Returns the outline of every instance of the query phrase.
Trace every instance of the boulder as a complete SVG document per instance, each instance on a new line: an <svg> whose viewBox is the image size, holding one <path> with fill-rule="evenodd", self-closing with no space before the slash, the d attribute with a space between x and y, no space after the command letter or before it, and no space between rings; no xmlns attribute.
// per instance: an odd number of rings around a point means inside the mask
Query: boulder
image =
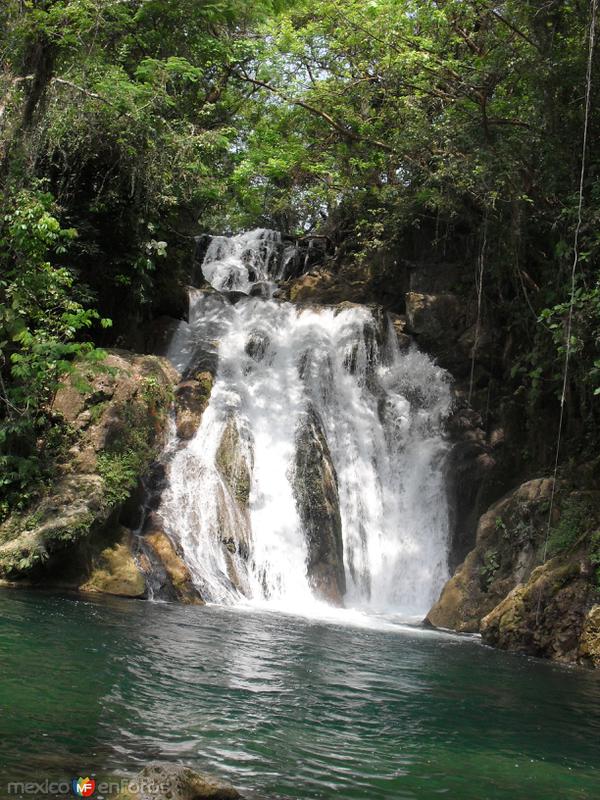
<svg viewBox="0 0 600 800"><path fill-rule="evenodd" d="M147 555L149 548L154 556L160 563L168 580L166 597L186 604L197 605L202 605L203 601L193 582L191 574L187 566L177 551L172 541L163 530L155 528L146 532L143 537L143 543L147 546L144 548ZM152 558L149 567L152 573L158 572Z"/></svg>
<svg viewBox="0 0 600 800"><path fill-rule="evenodd" d="M583 622L579 645L578 660L580 663L595 667L600 669L600 604L594 604L588 612Z"/></svg>
<svg viewBox="0 0 600 800"><path fill-rule="evenodd" d="M138 776L130 782L129 787L121 792L115 800L237 800L243 797L233 786L214 776L196 772L188 767L176 764L151 764L144 768Z"/></svg>
<svg viewBox="0 0 600 800"><path fill-rule="evenodd" d="M597 532L600 519L600 492L577 489L564 483L557 485L551 516L550 508L553 480L546 478L526 482L491 507L481 518L478 526L476 545L443 589L440 599L427 615L427 623L464 632L480 632L485 643L499 648L522 652L555 660L600 666L600 616L598 604L600 585L596 564L600 563L600 536Z"/></svg>
<svg viewBox="0 0 600 800"><path fill-rule="evenodd" d="M313 590L323 599L336 605L342 605L346 587L343 554L342 528L339 505L337 477L320 419L313 408L309 408L299 426L296 435L296 449L293 485L298 513L306 534L308 549L307 574Z"/></svg>

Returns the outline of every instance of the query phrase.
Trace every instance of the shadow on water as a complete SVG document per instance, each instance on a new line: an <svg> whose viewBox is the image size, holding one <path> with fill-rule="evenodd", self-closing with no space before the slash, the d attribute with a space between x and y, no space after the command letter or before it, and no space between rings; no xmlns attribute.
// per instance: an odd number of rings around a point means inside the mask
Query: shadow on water
<svg viewBox="0 0 600 800"><path fill-rule="evenodd" d="M454 798L594 798L599 796L600 682L598 674L493 651L472 640L395 625L392 620L360 620L360 624L214 606L202 608L0 590L0 793L9 781L71 778L76 774L133 775L151 760L175 761L218 774L240 787L272 797L315 798L426 798L444 795Z"/></svg>

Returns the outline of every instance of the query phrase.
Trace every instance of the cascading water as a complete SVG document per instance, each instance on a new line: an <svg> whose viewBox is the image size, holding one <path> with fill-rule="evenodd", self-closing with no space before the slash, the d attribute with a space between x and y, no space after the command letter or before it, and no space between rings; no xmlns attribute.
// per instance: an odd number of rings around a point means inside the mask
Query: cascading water
<svg viewBox="0 0 600 800"><path fill-rule="evenodd" d="M230 238L214 237L207 250L201 272L219 293L191 292L189 325L184 323L173 340L170 355L177 367L190 373L218 355L218 369L210 400L197 433L173 458L160 511L168 534L179 543L195 582L206 599L217 602L260 601L299 611L323 598L339 601L343 593L346 606L411 615L423 614L432 605L448 575L447 557L449 524L443 465L448 447L442 429L452 401L447 374L416 348L400 350L394 326L382 324L367 307L301 308L278 300L236 296L234 305L225 294L230 291L250 295L256 282L274 283L289 255L273 231L256 231Z"/></svg>

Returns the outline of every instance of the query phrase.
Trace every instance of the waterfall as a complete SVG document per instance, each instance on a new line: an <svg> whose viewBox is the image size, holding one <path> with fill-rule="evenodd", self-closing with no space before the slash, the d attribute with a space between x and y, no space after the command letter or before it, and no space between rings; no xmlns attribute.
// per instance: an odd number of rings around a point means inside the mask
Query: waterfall
<svg viewBox="0 0 600 800"><path fill-rule="evenodd" d="M179 448L169 466L169 480L160 511L167 532L179 545L197 586L206 600L229 603L247 601L300 610L320 600L382 612L398 611L408 616L422 614L434 603L448 575L449 520L444 473L448 444L444 436L444 421L452 404L448 374L415 348L401 349L391 321L364 306L300 307L270 298L250 296L258 282L274 286L291 255L276 232L260 230L230 238L215 237L207 249L202 274L217 292L192 291L189 317L174 337L169 357L189 376L209 362L218 365L210 401L194 439Z"/></svg>

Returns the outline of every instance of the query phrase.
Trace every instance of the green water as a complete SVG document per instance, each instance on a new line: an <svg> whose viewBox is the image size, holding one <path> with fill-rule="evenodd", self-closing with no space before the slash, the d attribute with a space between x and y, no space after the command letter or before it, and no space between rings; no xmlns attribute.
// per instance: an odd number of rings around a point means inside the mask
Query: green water
<svg viewBox="0 0 600 800"><path fill-rule="evenodd" d="M151 760L177 761L216 773L261 797L326 798L434 798L535 800L600 797L600 675L493 651L472 640L414 631L380 621L366 627L298 618L274 613L116 601L91 601L46 594L1 590L0 595L0 796L6 796L6 782L21 779L63 779L94 772L98 777L133 774Z"/></svg>

